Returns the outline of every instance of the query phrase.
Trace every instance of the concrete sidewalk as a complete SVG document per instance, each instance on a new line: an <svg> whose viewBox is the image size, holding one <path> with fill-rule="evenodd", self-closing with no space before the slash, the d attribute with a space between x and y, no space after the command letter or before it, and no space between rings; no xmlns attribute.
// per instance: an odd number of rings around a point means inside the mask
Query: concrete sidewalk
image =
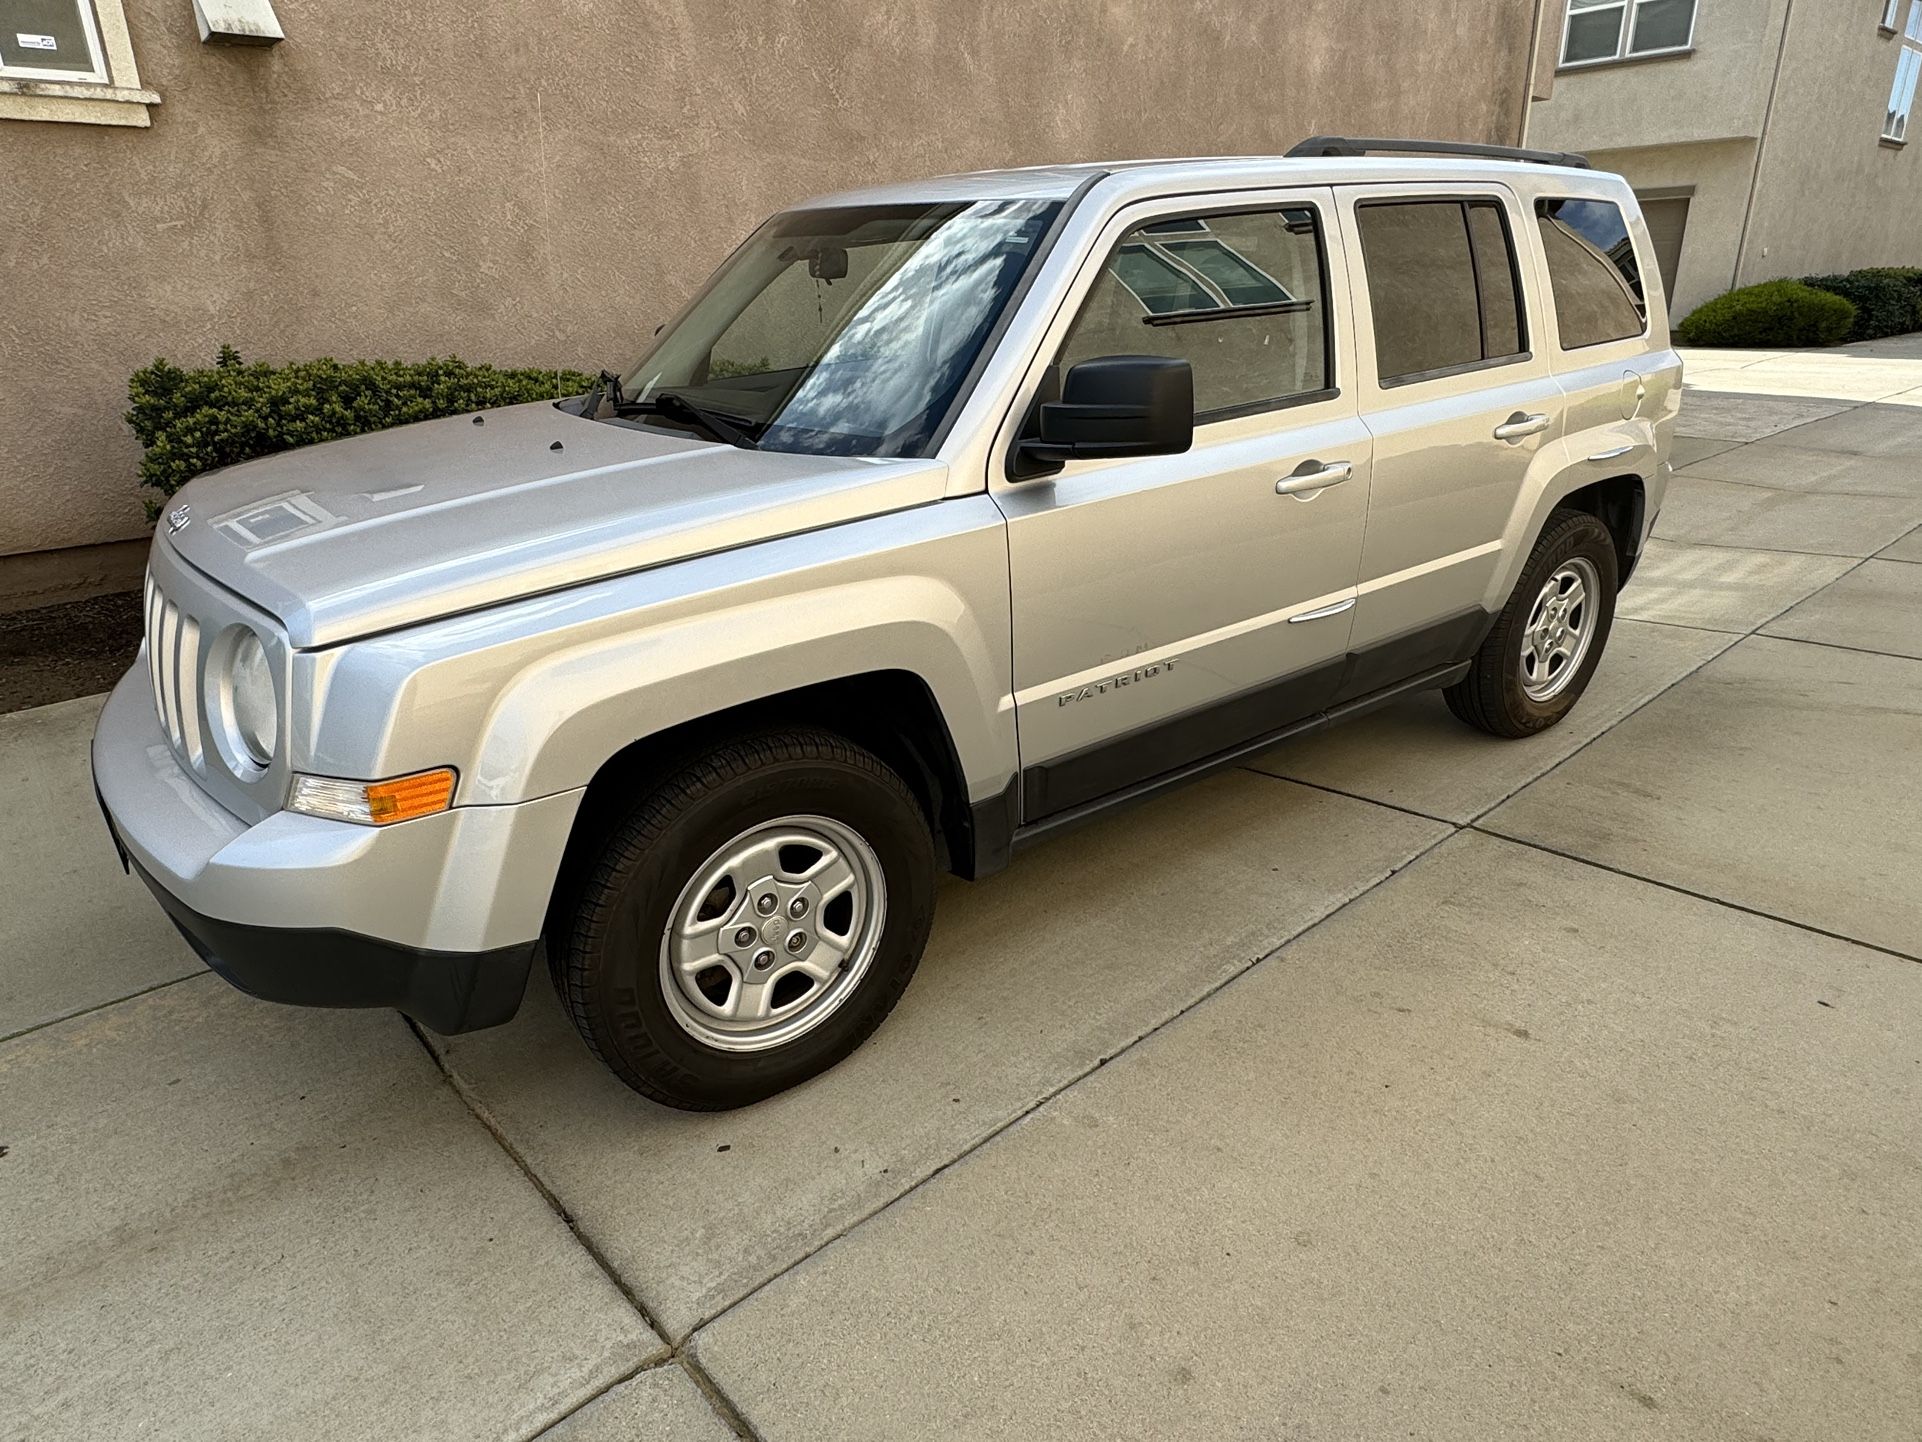
<svg viewBox="0 0 1922 1442"><path fill-rule="evenodd" d="M314 1013L257 1004L208 976L112 858L85 775L94 700L0 717L0 868L7 877L0 976L0 1438L683 1438L1328 1437L1913 1439L1922 1409L1922 1132L1922 355L1692 356L1681 470L1592 689L1563 728L1519 744L1479 738L1423 696L1045 846L992 882L946 887L929 956L896 1016L842 1068L767 1104L721 1117L667 1113L632 1096L589 1059L542 982L510 1027L443 1041L387 1013Z"/></svg>

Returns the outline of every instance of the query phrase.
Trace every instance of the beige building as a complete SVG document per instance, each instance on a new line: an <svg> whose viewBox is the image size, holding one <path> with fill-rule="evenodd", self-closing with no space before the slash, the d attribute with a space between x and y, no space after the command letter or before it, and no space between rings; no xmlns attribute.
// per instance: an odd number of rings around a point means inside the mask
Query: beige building
<svg viewBox="0 0 1922 1442"><path fill-rule="evenodd" d="M1586 151L1597 165L1624 173L1642 198L1676 316L1734 285L1884 264L1922 264L1922 145L1911 146L1911 114L1922 64L1922 0L1568 0L1552 98L1531 108L1529 144Z"/></svg>
<svg viewBox="0 0 1922 1442"><path fill-rule="evenodd" d="M1317 131L1516 141L1522 129L1541 0L1410 7L1397 0L1194 0L524 0L0 0L0 600L111 565L137 567L137 548L79 549L145 535L133 440L122 421L127 375L156 356L205 365L224 341L251 359L459 356L498 363L595 367L632 359L649 333L766 212L818 192L918 174L1105 156L1278 151Z"/></svg>

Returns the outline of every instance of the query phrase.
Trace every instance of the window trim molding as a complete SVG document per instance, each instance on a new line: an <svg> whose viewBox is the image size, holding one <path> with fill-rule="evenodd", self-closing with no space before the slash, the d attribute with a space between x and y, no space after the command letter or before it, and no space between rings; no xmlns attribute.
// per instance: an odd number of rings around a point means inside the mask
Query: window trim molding
<svg viewBox="0 0 1922 1442"><path fill-rule="evenodd" d="M1881 34L1891 36L1898 33L1896 22L1900 14L1901 0L1885 0L1885 6L1882 17L1878 24L1878 30Z"/></svg>
<svg viewBox="0 0 1922 1442"><path fill-rule="evenodd" d="M98 45L106 73L105 81L0 77L0 121L11 120L79 123L141 128L150 127L149 107L161 103L159 94L141 85L122 0L79 0Z"/></svg>
<svg viewBox="0 0 1922 1442"><path fill-rule="evenodd" d="M74 71L30 66L6 66L0 61L0 79L29 82L57 82L92 86L111 84L112 76L96 10L90 0L76 0L76 9L94 68L85 75Z"/></svg>
<svg viewBox="0 0 1922 1442"><path fill-rule="evenodd" d="M1577 9L1571 4L1565 6L1563 27L1557 54L1556 73L1685 56L1692 53L1700 12L1700 0L1690 0L1691 7L1688 34L1681 45L1636 51L1629 49L1639 8L1650 0L1611 0L1611 2ZM1566 58L1570 28L1575 16L1614 8L1622 12L1615 54L1572 61Z"/></svg>
<svg viewBox="0 0 1922 1442"><path fill-rule="evenodd" d="M1922 82L1922 0L1910 0L1907 21L1900 35L1895 72L1892 78L1888 105L1879 139L1881 144L1892 148L1906 145L1910 123L1914 113L1918 82ZM1909 80L1898 111L1896 107L1898 92L1902 91L1905 71Z"/></svg>

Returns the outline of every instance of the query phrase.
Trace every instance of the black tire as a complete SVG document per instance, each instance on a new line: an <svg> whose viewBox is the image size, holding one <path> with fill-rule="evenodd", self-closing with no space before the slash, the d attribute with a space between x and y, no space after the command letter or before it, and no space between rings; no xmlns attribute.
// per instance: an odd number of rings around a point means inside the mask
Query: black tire
<svg viewBox="0 0 1922 1442"><path fill-rule="evenodd" d="M1517 738L1535 734L1556 724L1571 710L1585 690L1604 651L1614 618L1619 569L1614 539L1606 524L1590 514L1570 511L1554 513L1538 539L1506 605L1476 655L1466 676L1443 692L1450 710L1463 722L1497 737ZM1528 697L1520 673L1524 635L1537 599L1550 578L1575 557L1585 559L1596 572L1599 594L1593 598L1592 633L1574 672L1555 695L1541 702Z"/></svg>
<svg viewBox="0 0 1922 1442"><path fill-rule="evenodd" d="M935 853L923 809L900 777L870 753L829 731L794 729L745 736L685 762L634 805L587 868L557 929L556 983L573 1022L596 1056L630 1087L655 1101L684 1110L718 1110L754 1103L816 1075L851 1053L894 1008L917 967L931 927L935 887ZM795 814L826 817L854 831L878 859L886 895L874 957L842 999L813 1029L765 1051L731 1051L705 1044L675 1018L661 973L662 939L677 898L715 851L759 824Z"/></svg>

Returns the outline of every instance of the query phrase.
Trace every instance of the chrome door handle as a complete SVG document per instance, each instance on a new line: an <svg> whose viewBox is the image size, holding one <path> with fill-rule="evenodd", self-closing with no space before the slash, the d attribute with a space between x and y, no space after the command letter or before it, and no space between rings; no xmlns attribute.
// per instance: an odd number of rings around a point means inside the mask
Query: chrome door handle
<svg viewBox="0 0 1922 1442"><path fill-rule="evenodd" d="M1517 412L1507 421L1495 427L1493 433L1495 438L1506 441L1516 441L1540 433L1548 429L1551 423L1547 414L1525 414Z"/></svg>
<svg viewBox="0 0 1922 1442"><path fill-rule="evenodd" d="M1353 464L1343 461L1321 465L1312 462L1305 463L1309 468L1299 469L1276 482L1275 491L1278 495L1298 494L1324 489L1350 479L1353 473Z"/></svg>

